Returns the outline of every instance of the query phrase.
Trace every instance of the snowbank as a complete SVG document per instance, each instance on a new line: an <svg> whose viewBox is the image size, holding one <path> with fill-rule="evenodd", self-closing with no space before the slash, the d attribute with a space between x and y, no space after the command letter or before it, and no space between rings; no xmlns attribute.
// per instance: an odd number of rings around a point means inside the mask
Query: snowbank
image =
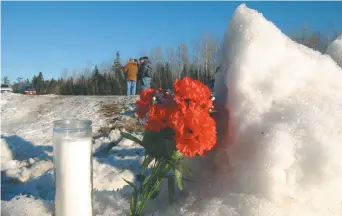
<svg viewBox="0 0 342 216"><path fill-rule="evenodd" d="M330 55L333 60L335 60L338 65L342 68L342 35L341 35L331 43L328 47L326 51L327 54Z"/></svg>
<svg viewBox="0 0 342 216"><path fill-rule="evenodd" d="M179 201L168 208L167 196L162 189L161 197L150 204L148 211L157 215L190 215L265 216L271 215L284 216L327 216L342 215L342 121L342 71L331 58L292 41L259 13L242 5L236 10L225 35L222 55L221 70L217 75L222 82L216 82L216 99L229 102L236 134L233 147L219 153L221 161L229 157L229 167L222 162L222 167L212 167L212 157L200 158L191 161L191 167L198 179L196 183L187 183L188 191L179 194ZM94 186L99 190L94 193L94 211L96 215L126 215L129 201L125 198L126 186L118 180L122 177L132 178L143 152L135 145L125 140L111 150L110 155L94 159ZM51 180L51 171L39 176L17 190L31 190L33 198L24 198L1 201L2 215L51 215L53 210L49 197L45 194L48 187L41 187ZM72 107L67 114L87 118L94 118L98 103L88 98L64 99L53 98L51 108L41 109L45 115L39 115L39 125L65 113L63 109ZM38 131L29 131L22 128L16 134L24 137L31 132L29 138L35 143L50 141L38 129L34 123L31 127ZM106 145L97 140L94 148L99 149ZM114 133L110 137L102 140L117 139ZM13 125L7 125L6 130L10 132ZM229 98L227 97L226 84L229 90ZM3 155L10 160L10 154ZM13 106L11 112L18 109Z"/></svg>
<svg viewBox="0 0 342 216"><path fill-rule="evenodd" d="M258 13L241 5L235 13L230 23L229 28L225 35L221 75L226 81L228 87L228 102L231 108L232 120L235 124L236 138L233 148L227 150L231 166L225 178L228 189L222 193L223 201L239 215L255 215L257 210L259 215L341 215L342 189L342 127L342 71L331 58L293 42L271 23ZM242 203L246 205L244 209L235 206L230 203ZM217 96L227 97L222 91Z"/></svg>

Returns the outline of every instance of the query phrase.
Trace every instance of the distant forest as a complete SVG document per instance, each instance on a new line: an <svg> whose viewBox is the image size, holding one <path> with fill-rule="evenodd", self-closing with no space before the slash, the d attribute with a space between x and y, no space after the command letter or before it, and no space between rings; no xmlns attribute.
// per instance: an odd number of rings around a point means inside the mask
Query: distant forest
<svg viewBox="0 0 342 216"><path fill-rule="evenodd" d="M182 43L175 47L169 47L163 51L161 47L155 47L148 53L142 51L141 56L148 56L153 65L154 75L151 85L153 87L159 87L165 89L171 89L174 80L187 76L200 80L211 87L213 81L215 72L219 61L218 57L219 51L222 45L222 41L212 35L208 34L195 41L190 45ZM7 76L3 78L2 83L11 85L15 92L19 92L21 86L30 86L36 90L38 94L78 95L125 95L126 91L126 85L125 78L121 70L121 66L125 64L127 60L122 61L118 50L112 63L108 64L101 63L92 68L88 68L75 70L68 74L70 70L63 71L61 77L57 79L44 79L44 72L39 72L30 79L25 79L18 77L15 81L10 81ZM323 53L327 47L341 32L336 32L329 34L322 34L319 32L310 32L304 29L298 34L292 34L291 38L295 41L306 46ZM139 83L137 86L139 92Z"/></svg>

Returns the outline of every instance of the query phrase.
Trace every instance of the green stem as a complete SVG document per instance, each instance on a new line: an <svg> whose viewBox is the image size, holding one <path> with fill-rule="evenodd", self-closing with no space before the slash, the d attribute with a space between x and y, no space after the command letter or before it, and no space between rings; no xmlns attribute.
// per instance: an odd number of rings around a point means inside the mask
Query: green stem
<svg viewBox="0 0 342 216"><path fill-rule="evenodd" d="M141 188L145 188L147 186L152 183L155 177L159 172L159 170L162 166L163 164L164 166L164 162L162 161L156 161L157 165L158 166L155 166L152 170L152 171L151 175L147 178L146 179L142 184Z"/></svg>
<svg viewBox="0 0 342 216"><path fill-rule="evenodd" d="M150 176L144 180L139 190L135 192L135 194L138 198L137 203L137 205L135 209L131 209L131 216L141 216L144 209L147 203L150 199L153 194L158 190L165 177L168 174L172 167L167 162L163 161L156 161L156 165L152 170L152 172Z"/></svg>
<svg viewBox="0 0 342 216"><path fill-rule="evenodd" d="M142 215L142 213L145 208L145 207L151 196L155 191L159 189L160 186L164 179L162 179L164 178L160 179L156 185L152 188L153 189L146 194L148 194L146 199L143 200L138 209L139 209L138 211L138 215Z"/></svg>

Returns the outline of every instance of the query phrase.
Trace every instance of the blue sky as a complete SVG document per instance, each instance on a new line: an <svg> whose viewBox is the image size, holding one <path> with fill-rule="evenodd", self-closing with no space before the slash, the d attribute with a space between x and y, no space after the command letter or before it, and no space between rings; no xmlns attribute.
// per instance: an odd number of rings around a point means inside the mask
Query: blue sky
<svg viewBox="0 0 342 216"><path fill-rule="evenodd" d="M139 57L144 49L148 53L151 48L159 46L166 47L175 45L181 42L190 44L204 34L208 32L221 38L235 9L242 2L1 2L1 77L8 76L12 82L18 77L31 78L41 70L46 78L57 78L61 76L63 69L67 68L70 75L74 69L84 68L92 64L112 61L118 49L123 59L129 56ZM325 31L342 30L342 2L247 2L247 6L259 11L268 19L275 23L283 32L288 33L307 25L313 30Z"/></svg>

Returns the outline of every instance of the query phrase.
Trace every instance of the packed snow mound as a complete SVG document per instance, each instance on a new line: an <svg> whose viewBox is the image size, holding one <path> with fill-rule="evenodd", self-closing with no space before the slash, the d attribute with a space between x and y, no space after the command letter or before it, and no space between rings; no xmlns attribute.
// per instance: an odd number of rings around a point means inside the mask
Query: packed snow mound
<svg viewBox="0 0 342 216"><path fill-rule="evenodd" d="M327 54L330 55L333 60L335 60L338 65L342 68L342 35L341 35L331 43L328 47L326 51Z"/></svg>
<svg viewBox="0 0 342 216"><path fill-rule="evenodd" d="M222 193L223 201L237 214L233 215L263 215L342 215L342 209L342 144L342 71L331 58L327 56L294 42L287 37L272 23L268 21L258 12L241 5L236 11L230 23L224 38L222 69L219 73L227 85L228 93L219 85L216 100L227 98L231 113L231 118L236 133L233 147L227 150L231 171L224 173L228 190ZM248 203L245 210L240 209L232 203Z"/></svg>

